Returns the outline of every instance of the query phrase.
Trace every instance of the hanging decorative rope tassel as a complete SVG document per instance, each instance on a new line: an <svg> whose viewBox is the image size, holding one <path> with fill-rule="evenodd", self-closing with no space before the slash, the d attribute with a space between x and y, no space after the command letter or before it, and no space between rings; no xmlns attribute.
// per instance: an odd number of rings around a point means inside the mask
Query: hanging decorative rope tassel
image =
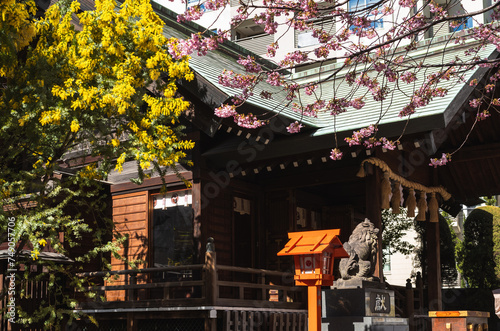
<svg viewBox="0 0 500 331"><path fill-rule="evenodd" d="M400 212L401 198L401 187L399 182L395 182L394 187L392 193L391 203L392 213L395 214L399 214Z"/></svg>
<svg viewBox="0 0 500 331"><path fill-rule="evenodd" d="M384 209L388 209L390 208L390 204L391 184L389 178L389 173L385 171L383 175L384 177L381 184L381 208Z"/></svg>
<svg viewBox="0 0 500 331"><path fill-rule="evenodd" d="M417 221L425 221L426 219L427 202L426 201L426 194L424 191L420 191L419 194L419 199L417 204L418 210L418 214L416 218Z"/></svg>
<svg viewBox="0 0 500 331"><path fill-rule="evenodd" d="M412 188L410 188L409 191L405 206L407 207L407 216L410 217L415 217L416 199L415 194L415 190Z"/></svg>
<svg viewBox="0 0 500 331"><path fill-rule="evenodd" d="M431 196L428 204L429 214L429 221L432 222L439 222L439 206L436 197L436 193L432 191Z"/></svg>
<svg viewBox="0 0 500 331"><path fill-rule="evenodd" d="M365 169L365 164L363 164L365 163L361 164L360 168L356 176L362 178L366 176Z"/></svg>

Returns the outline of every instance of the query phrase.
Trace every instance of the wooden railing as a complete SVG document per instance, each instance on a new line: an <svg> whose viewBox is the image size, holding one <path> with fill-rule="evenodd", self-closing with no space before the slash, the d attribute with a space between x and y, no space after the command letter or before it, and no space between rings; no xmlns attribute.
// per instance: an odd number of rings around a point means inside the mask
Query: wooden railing
<svg viewBox="0 0 500 331"><path fill-rule="evenodd" d="M423 284L420 272L417 272L416 283L415 289L412 285L410 279L407 280L406 286L397 286L391 285L386 282L386 285L388 289L394 290L395 296L396 315L403 317L408 318L409 326L409 331L421 331L430 330L429 321L426 317L426 311L423 290Z"/></svg>
<svg viewBox="0 0 500 331"><path fill-rule="evenodd" d="M294 287L293 274L269 270L220 265L216 264L215 253L207 253L205 264L124 270L91 272L82 273L78 276L90 278L96 285L89 285L84 291L92 291L105 298L102 302L94 301L83 302L79 308L105 308L199 306L205 305L235 307L257 307L291 309L302 309L306 307L306 293L303 287Z"/></svg>

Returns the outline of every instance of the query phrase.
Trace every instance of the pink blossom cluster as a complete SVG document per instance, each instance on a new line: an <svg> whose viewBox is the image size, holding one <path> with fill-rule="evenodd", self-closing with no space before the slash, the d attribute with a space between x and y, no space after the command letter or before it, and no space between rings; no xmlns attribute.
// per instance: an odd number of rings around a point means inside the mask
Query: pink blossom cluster
<svg viewBox="0 0 500 331"><path fill-rule="evenodd" d="M294 30L300 31L304 31L310 28L311 28L312 24L310 24L306 21L304 19L300 19L296 18L298 19L291 20L289 24L294 28Z"/></svg>
<svg viewBox="0 0 500 331"><path fill-rule="evenodd" d="M219 42L223 42L223 35L219 35L210 37L203 37L199 34L192 34L190 39L178 40L169 44L169 52L174 59L179 59L183 57L192 54L195 50L201 56L206 55L209 50L215 50L218 46Z"/></svg>
<svg viewBox="0 0 500 331"><path fill-rule="evenodd" d="M305 86L304 89L305 94L310 96L311 95L314 93L317 88L317 85L310 84L310 85Z"/></svg>
<svg viewBox="0 0 500 331"><path fill-rule="evenodd" d="M382 143L382 147L389 150L394 150L396 148L396 144L392 141L387 139L386 137L382 137L380 141Z"/></svg>
<svg viewBox="0 0 500 331"><path fill-rule="evenodd" d="M349 102L349 105L356 109L361 109L365 104L364 100L363 102L363 97L359 97L354 99Z"/></svg>
<svg viewBox="0 0 500 331"><path fill-rule="evenodd" d="M216 108L214 112L216 116L223 118L227 118L232 116L236 116L237 114L236 110L234 109L237 108L233 105L224 104L217 108Z"/></svg>
<svg viewBox="0 0 500 331"><path fill-rule="evenodd" d="M224 69L223 73L219 77L219 84L227 87L244 89L252 85L256 81L256 76L252 75L244 75L235 73L231 70Z"/></svg>
<svg viewBox="0 0 500 331"><path fill-rule="evenodd" d="M434 166L432 167L437 168L437 166L442 166L446 164L447 162L451 161L451 155L449 154L442 153L442 154L441 158L434 158L430 159L429 167L430 166Z"/></svg>
<svg viewBox="0 0 500 331"><path fill-rule="evenodd" d="M329 54L330 54L330 50L325 46L320 46L314 50L314 53L317 58L328 58Z"/></svg>
<svg viewBox="0 0 500 331"><path fill-rule="evenodd" d="M271 57L275 57L276 53L276 51L279 47L278 43L274 42L267 46L267 56Z"/></svg>
<svg viewBox="0 0 500 331"><path fill-rule="evenodd" d="M260 94L261 98L266 99L272 99L273 97L272 98L272 93L271 93L268 91L261 91Z"/></svg>
<svg viewBox="0 0 500 331"><path fill-rule="evenodd" d="M334 98L329 101L326 106L326 110L330 110L331 111L331 115L337 115L346 111L346 107L348 107L350 102L343 98Z"/></svg>
<svg viewBox="0 0 500 331"><path fill-rule="evenodd" d="M378 72L380 72L384 71L387 67L388 66L384 63L380 62L375 62L373 65L375 70Z"/></svg>
<svg viewBox="0 0 500 331"><path fill-rule="evenodd" d="M244 58L240 57L238 61L237 59L237 63L244 66L246 71L250 73L256 73L260 72L262 68L261 67L257 62L256 64L255 58L248 55L247 58Z"/></svg>
<svg viewBox="0 0 500 331"><path fill-rule="evenodd" d="M396 33L396 37L401 35L406 34L409 32L418 30L425 26L427 22L425 16L421 13L420 13L411 17L401 24L398 28L398 32Z"/></svg>
<svg viewBox="0 0 500 331"><path fill-rule="evenodd" d="M479 98L475 99L473 99L469 101L469 103L470 107L475 108L479 108L479 107L482 103L481 99Z"/></svg>
<svg viewBox="0 0 500 331"><path fill-rule="evenodd" d="M186 10L183 14L179 14L177 17L177 21L180 22L189 21L193 21L197 20L201 18L203 14L203 11L200 5L195 5L186 9Z"/></svg>
<svg viewBox="0 0 500 331"><path fill-rule="evenodd" d="M414 92L414 93L409 103L404 107L402 111L400 111L399 116L400 117L408 116L415 113L416 108L424 107L435 97L444 97L448 93L447 89L439 87L440 88L434 88L429 85L425 85L418 90ZM436 80L433 77L432 80Z"/></svg>
<svg viewBox="0 0 500 331"><path fill-rule="evenodd" d="M494 91L495 87L495 84L487 84L485 87L485 91L488 93L492 93L490 92Z"/></svg>
<svg viewBox="0 0 500 331"><path fill-rule="evenodd" d="M406 83L409 84L417 80L417 78L415 72L407 71L400 75L401 80Z"/></svg>
<svg viewBox="0 0 500 331"><path fill-rule="evenodd" d="M286 98L288 101L292 101L295 97L297 92L299 89L299 85L296 83L293 83L289 84L284 84L285 90L288 91Z"/></svg>
<svg viewBox="0 0 500 331"><path fill-rule="evenodd" d="M363 141L363 144L366 149L370 149L381 145L381 142L377 139L375 137L371 137Z"/></svg>
<svg viewBox="0 0 500 331"><path fill-rule="evenodd" d="M268 73L268 77L266 80L266 82L273 86L281 86L283 82L283 78L281 76L278 72L273 71Z"/></svg>
<svg viewBox="0 0 500 331"><path fill-rule="evenodd" d="M264 121L260 120L255 116L251 113L247 113L249 114L241 114L234 116L235 123L239 126L244 128L253 129L260 127L267 124L267 121Z"/></svg>
<svg viewBox="0 0 500 331"><path fill-rule="evenodd" d="M389 66L385 71L384 73L387 78L389 82L394 82L396 81L398 76L397 75Z"/></svg>
<svg viewBox="0 0 500 331"><path fill-rule="evenodd" d="M323 100L317 100L311 104L309 104L305 106L301 106L296 103L293 104L292 109L294 111L299 113L304 116L311 117L317 117L318 112L325 108L325 101Z"/></svg>
<svg viewBox="0 0 500 331"><path fill-rule="evenodd" d="M309 59L307 53L299 51L293 51L295 52L288 53L280 63L279 63L281 67L291 66L305 62Z"/></svg>
<svg viewBox="0 0 500 331"><path fill-rule="evenodd" d="M484 110L482 111L477 113L477 120L479 121L484 120L492 115L490 113L488 110Z"/></svg>
<svg viewBox="0 0 500 331"><path fill-rule="evenodd" d="M399 0L399 5L403 7L410 8L414 7L416 3L416 0Z"/></svg>
<svg viewBox="0 0 500 331"><path fill-rule="evenodd" d="M246 12L235 14L231 19L231 26L236 26L247 19L249 18L248 12L244 11ZM239 11L242 7L239 7L238 10Z"/></svg>
<svg viewBox="0 0 500 331"><path fill-rule="evenodd" d="M377 78L373 79L371 77L370 78L366 72L363 72L356 80L357 85L366 87L370 90L372 90L376 88L379 84L376 79Z"/></svg>
<svg viewBox="0 0 500 331"><path fill-rule="evenodd" d="M273 34L277 33L278 23L274 20L275 14L272 10L266 10L265 12L261 14L254 17L254 22L257 24L264 25L264 31L269 34Z"/></svg>
<svg viewBox="0 0 500 331"><path fill-rule="evenodd" d="M325 44L329 42L333 39L333 36L328 32L322 29L314 29L313 32L313 37L317 38L318 40L321 44Z"/></svg>
<svg viewBox="0 0 500 331"><path fill-rule="evenodd" d="M386 86L381 87L379 86L374 87L376 88L371 89L371 90L374 100L379 101L385 100L390 91L388 87Z"/></svg>
<svg viewBox="0 0 500 331"><path fill-rule="evenodd" d="M204 5L207 10L212 10L210 11L221 9L219 8L223 8L230 2L227 0L206 0L204 4Z"/></svg>
<svg viewBox="0 0 500 331"><path fill-rule="evenodd" d="M360 86L364 86L368 88L368 90L372 93L374 100L379 101L381 101L385 99L390 91L388 87L386 86L381 87L378 82L376 78L370 78L366 73L362 73L356 80L356 84Z"/></svg>
<svg viewBox="0 0 500 331"><path fill-rule="evenodd" d="M337 148L335 148L331 150L330 157L333 160L341 160L343 156L343 153Z"/></svg>
<svg viewBox="0 0 500 331"><path fill-rule="evenodd" d="M234 121L238 126L246 128L251 129L257 128L267 124L267 121L260 120L255 116L251 113L245 114L238 114L236 111L236 106L234 105L224 104L217 108L216 108L214 112L216 116L223 118L233 117Z"/></svg>
<svg viewBox="0 0 500 331"><path fill-rule="evenodd" d="M378 131L377 127L373 125L371 125L358 131L354 131L352 137L346 137L345 140L348 143L350 147L356 145L361 145L364 139L369 137L373 135L376 131Z"/></svg>
<svg viewBox="0 0 500 331"><path fill-rule="evenodd" d="M439 20L448 16L448 13L444 6L431 2L430 1L429 6L430 12L434 14L433 16L434 20Z"/></svg>
<svg viewBox="0 0 500 331"><path fill-rule="evenodd" d="M499 71L495 73L489 78L490 81L495 82L496 82L500 80L500 71Z"/></svg>
<svg viewBox="0 0 500 331"><path fill-rule="evenodd" d="M351 24L352 25L359 28L369 28L371 24L371 22L367 17L363 16L357 16L353 17L351 16L352 21Z"/></svg>
<svg viewBox="0 0 500 331"><path fill-rule="evenodd" d="M292 123L286 128L289 133L296 133L300 132L301 128L303 128L303 125L297 121L296 121Z"/></svg>

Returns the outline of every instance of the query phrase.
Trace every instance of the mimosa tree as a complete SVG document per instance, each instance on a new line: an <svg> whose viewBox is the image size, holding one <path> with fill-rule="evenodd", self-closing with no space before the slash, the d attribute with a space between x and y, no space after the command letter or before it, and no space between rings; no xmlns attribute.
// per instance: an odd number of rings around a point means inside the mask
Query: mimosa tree
<svg viewBox="0 0 500 331"><path fill-rule="evenodd" d="M77 2L62 1L52 6L41 16L37 16L35 3L31 0L8 0L0 2L0 210L1 242L9 241L16 244L9 246L9 268L19 271L20 264L41 263L49 272L49 291L57 296L30 315L17 310L16 323L27 324L42 320L45 328L58 328L63 318L71 315L77 301L62 294L62 277L78 290L86 281L74 276L79 266L103 252L118 252L110 237L112 225L103 215L102 188L99 183L113 169L121 170L124 161L136 159L140 181L155 171L161 175L170 167L185 161L185 150L193 148L193 143L182 139L182 128L178 119L189 103L176 95L176 79L192 80L193 75L188 66L188 57L174 54L178 40L165 38L162 23L146 0L127 0L116 10L117 2L110 0L96 1L95 10L81 12ZM50 246L51 251L67 256L69 252L86 234L91 233L93 249L80 256L72 256L76 263L63 265L42 260L39 255ZM27 296L19 287L16 298ZM23 249L29 252L27 257L21 253ZM25 272L23 277L29 278L31 273Z"/></svg>

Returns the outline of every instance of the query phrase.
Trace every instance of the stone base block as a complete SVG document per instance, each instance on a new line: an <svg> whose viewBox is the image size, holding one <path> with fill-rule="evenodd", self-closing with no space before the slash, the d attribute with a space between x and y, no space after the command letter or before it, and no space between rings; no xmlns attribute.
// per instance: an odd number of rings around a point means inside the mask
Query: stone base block
<svg viewBox="0 0 500 331"><path fill-rule="evenodd" d="M321 331L336 331L340 330L345 331L409 331L408 319L404 318L390 317L359 317L351 316L349 317L342 317L322 318L322 326Z"/></svg>

